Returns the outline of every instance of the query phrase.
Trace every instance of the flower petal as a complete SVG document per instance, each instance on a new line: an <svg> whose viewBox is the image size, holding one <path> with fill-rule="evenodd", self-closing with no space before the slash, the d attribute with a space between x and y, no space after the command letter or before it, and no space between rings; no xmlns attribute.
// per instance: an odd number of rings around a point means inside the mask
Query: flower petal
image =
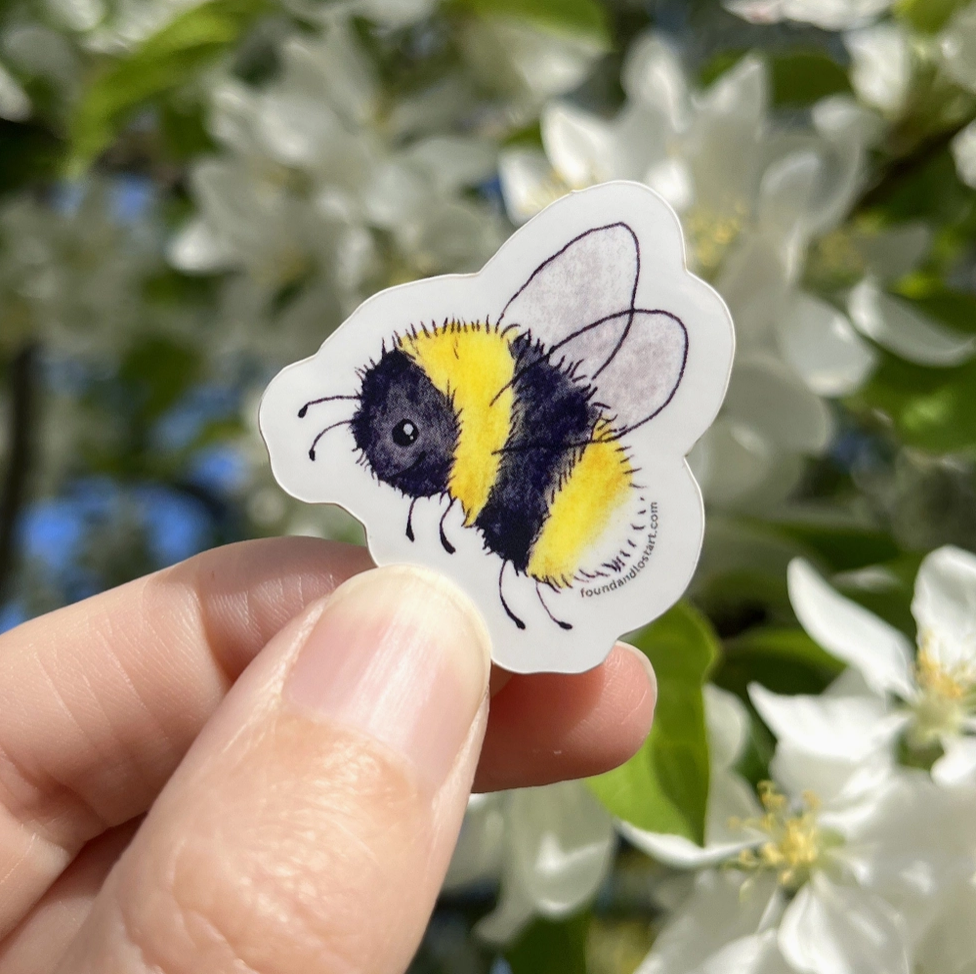
<svg viewBox="0 0 976 974"><path fill-rule="evenodd" d="M833 95L822 99L812 107L812 118L816 131L828 144L820 148L825 162L823 177L820 181L809 215L809 230L811 234L823 234L829 232L845 221L865 181L868 170L868 147L880 137L885 125L877 114L848 95Z"/></svg>
<svg viewBox="0 0 976 974"><path fill-rule="evenodd" d="M645 171L641 180L665 198L677 211L682 212L692 205L694 198L694 189L691 173L685 161L675 158L667 158L653 164Z"/></svg>
<svg viewBox="0 0 976 974"><path fill-rule="evenodd" d="M921 971L971 973L976 967L976 925L972 922L976 913L976 885L965 880L939 899L939 915L926 932L922 941L915 951L916 962Z"/></svg>
<svg viewBox="0 0 976 974"><path fill-rule="evenodd" d="M546 154L555 169L566 183L576 189L618 177L613 165L612 131L610 125L599 117L569 104L555 103L544 110L541 120L542 139Z"/></svg>
<svg viewBox="0 0 976 974"><path fill-rule="evenodd" d="M777 338L784 357L803 379L810 390L820 396L833 397L847 395L859 389L867 380L876 366L878 356L874 348L859 335L846 316L836 308L819 298L797 290L785 308Z"/></svg>
<svg viewBox="0 0 976 974"><path fill-rule="evenodd" d="M750 729L749 716L745 706L735 694L721 689L712 684L706 684L703 689L705 716L708 734L711 767L728 769L738 760L747 743Z"/></svg>
<svg viewBox="0 0 976 974"><path fill-rule="evenodd" d="M570 191L554 171L544 153L538 150L524 149L513 149L502 153L499 162L499 172L501 187L507 213L514 224L521 225L550 203Z"/></svg>
<svg viewBox="0 0 976 974"><path fill-rule="evenodd" d="M971 187L976 187L976 122L971 122L954 137L950 147L956 166L957 173L961 181Z"/></svg>
<svg viewBox="0 0 976 974"><path fill-rule="evenodd" d="M503 861L500 898L496 909L476 925L477 935L491 943L502 944L510 942L535 915L558 919L569 916L594 895L608 872L615 847L614 821L581 781L568 781L552 785L509 792L506 796Z"/></svg>
<svg viewBox="0 0 976 974"><path fill-rule="evenodd" d="M190 220L174 237L169 243L167 250L167 256L171 264L181 270L192 273L199 272L207 273L230 268L236 264L236 255L233 248L220 236L206 220L196 217Z"/></svg>
<svg viewBox="0 0 976 974"><path fill-rule="evenodd" d="M495 909L477 923L474 928L475 934L487 943L500 946L510 944L537 915L534 906L524 889L517 884L503 883Z"/></svg>
<svg viewBox="0 0 976 974"><path fill-rule="evenodd" d="M771 164L762 177L757 204L757 218L762 232L778 242L787 258L787 266L794 267L799 245L806 242L812 200L818 181L823 178L824 164L818 153L803 149Z"/></svg>
<svg viewBox="0 0 976 974"><path fill-rule="evenodd" d="M822 452L830 442L833 430L831 415L822 401L797 381L797 376L785 365L771 355L756 354L737 359L725 403L726 414L758 431L763 438L785 449L814 454Z"/></svg>
<svg viewBox="0 0 976 974"><path fill-rule="evenodd" d="M896 911L879 897L861 889L836 885L819 872L799 892L786 911L780 925L779 946L786 959L796 970L809 974L909 974L909 960L901 921Z"/></svg>
<svg viewBox="0 0 976 974"><path fill-rule="evenodd" d="M753 788L739 774L723 769L714 769L710 779L705 826L706 847L710 848L723 846L735 852L744 847L742 828L735 822L760 816L762 811Z"/></svg>
<svg viewBox="0 0 976 974"><path fill-rule="evenodd" d="M878 790L890 777L894 767L890 756L880 751L859 763L842 758L834 758L780 742L770 763L770 775L788 796L799 801L805 793L814 793L821 803L820 820L831 828L843 835L858 827L863 819L871 814L882 796Z"/></svg>
<svg viewBox="0 0 976 974"><path fill-rule="evenodd" d="M510 794L507 821L508 845L506 853L512 866L511 878L522 886L538 912L551 918L569 915L594 894L607 873L615 847L614 823L611 817L581 781L569 781L543 787L518 790Z"/></svg>
<svg viewBox="0 0 976 974"><path fill-rule="evenodd" d="M840 30L856 26L883 11L892 5L893 0L724 0L724 5L732 12L754 23L772 23L787 19L814 24L826 30Z"/></svg>
<svg viewBox="0 0 976 974"><path fill-rule="evenodd" d="M908 222L903 224L872 231L855 232L853 239L853 244L868 272L874 279L882 282L898 280L915 269L930 250L932 239L932 231L926 224L919 222Z"/></svg>
<svg viewBox="0 0 976 974"><path fill-rule="evenodd" d="M778 947L776 931L770 930L763 933L741 938L730 943L709 958L706 962L696 969L695 974L794 974L785 961Z"/></svg>
<svg viewBox="0 0 976 974"><path fill-rule="evenodd" d="M929 554L922 562L916 580L912 611L918 625L920 645L947 669L964 668L976 669L976 555L953 546L944 546Z"/></svg>
<svg viewBox="0 0 976 974"><path fill-rule="evenodd" d="M762 131L768 109L770 86L768 70L764 62L749 54L722 76L702 95L697 98L697 111L689 133L689 151L695 176L696 198L705 212L719 219L741 217L737 210L753 198Z"/></svg>
<svg viewBox="0 0 976 974"><path fill-rule="evenodd" d="M962 5L949 21L940 38L941 55L948 72L955 81L971 90L976 90L976 8L971 5Z"/></svg>
<svg viewBox="0 0 976 974"><path fill-rule="evenodd" d="M680 130L687 122L690 108L686 77L677 52L667 40L656 34L650 33L640 36L628 49L621 75L621 82L629 98L633 101L661 112L673 130Z"/></svg>
<svg viewBox="0 0 976 974"><path fill-rule="evenodd" d="M770 874L754 876L747 886L744 874L728 871L708 871L699 875L694 892L672 917L656 939L653 948L634 974L690 974L733 941L755 934L768 913L779 909L775 877Z"/></svg>
<svg viewBox="0 0 976 974"><path fill-rule="evenodd" d="M976 782L976 737L964 736L948 738L943 741L944 755L936 761L931 770L933 780L941 786L948 787Z"/></svg>
<svg viewBox="0 0 976 974"><path fill-rule="evenodd" d="M915 691L911 675L912 655L909 640L900 632L862 607L840 595L826 583L806 561L797 558L788 567L788 583L791 602L799 620L810 636L835 656L862 672L869 686L877 693L893 692L905 699L911 699Z"/></svg>
<svg viewBox="0 0 976 974"><path fill-rule="evenodd" d="M455 889L498 875L501 867L501 857L505 825L502 805L503 795L497 793L471 795L458 839L444 883L444 888L448 890Z"/></svg>
<svg viewBox="0 0 976 974"><path fill-rule="evenodd" d="M851 81L855 91L863 102L890 113L897 113L903 106L909 91L912 73L912 58L907 31L895 20L852 31L845 36L844 41L852 60Z"/></svg>
<svg viewBox="0 0 976 974"><path fill-rule="evenodd" d="M773 693L761 685L754 683L749 686L750 698L760 715L780 742L832 759L844 759L854 762L862 760L880 748L892 744L900 724L891 720L885 702L877 696L857 697L786 696Z"/></svg>
<svg viewBox="0 0 976 974"><path fill-rule="evenodd" d="M848 308L852 321L861 332L895 354L918 364L945 367L956 365L968 360L976 351L976 337L949 330L914 309L908 303L885 293L874 279L866 278L852 290L848 300Z"/></svg>
<svg viewBox="0 0 976 974"><path fill-rule="evenodd" d="M902 770L874 788L878 795L870 815L864 816L859 826L845 831L846 843L834 853L844 869L861 887L870 889L899 911L912 939L917 938L941 909L940 894L971 878L973 871L973 849L976 842L976 817L972 815L973 793L969 788L941 788L924 772Z"/></svg>
<svg viewBox="0 0 976 974"><path fill-rule="evenodd" d="M436 191L445 194L458 192L465 187L475 186L493 175L497 165L497 150L490 140L446 135L436 135L417 141L402 155L408 160L419 165L432 182Z"/></svg>
<svg viewBox="0 0 976 974"><path fill-rule="evenodd" d="M758 842L754 837L732 842L722 842L702 847L682 836L649 832L637 828L630 823L620 821L617 826L621 834L636 847L649 856L666 865L681 869L697 869L720 864L732 858L741 850L755 846Z"/></svg>
<svg viewBox="0 0 976 974"><path fill-rule="evenodd" d="M0 62L0 117L8 120L17 122L26 120L30 116L32 108L30 98L12 74Z"/></svg>

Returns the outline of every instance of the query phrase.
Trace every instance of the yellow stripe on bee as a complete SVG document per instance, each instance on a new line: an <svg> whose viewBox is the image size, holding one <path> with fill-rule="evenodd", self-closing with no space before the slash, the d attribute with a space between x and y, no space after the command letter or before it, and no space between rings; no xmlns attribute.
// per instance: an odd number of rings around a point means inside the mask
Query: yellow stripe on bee
<svg viewBox="0 0 976 974"><path fill-rule="evenodd" d="M594 441L585 447L580 457L556 492L549 506L549 514L531 551L526 573L531 577L558 587L570 587L587 552L601 537L633 487L633 468L620 442L608 438L610 431L609 423L600 422L594 430Z"/></svg>
<svg viewBox="0 0 976 974"><path fill-rule="evenodd" d="M406 336L400 342L401 349L416 362L436 388L451 399L458 416L459 432L448 488L452 497L460 502L465 514L465 525L471 526L487 502L490 491L496 480L502 455L500 451L509 437L514 393L509 385L514 375L514 362L510 348L510 339L495 326L480 323L466 324L452 322L445 325Z"/></svg>

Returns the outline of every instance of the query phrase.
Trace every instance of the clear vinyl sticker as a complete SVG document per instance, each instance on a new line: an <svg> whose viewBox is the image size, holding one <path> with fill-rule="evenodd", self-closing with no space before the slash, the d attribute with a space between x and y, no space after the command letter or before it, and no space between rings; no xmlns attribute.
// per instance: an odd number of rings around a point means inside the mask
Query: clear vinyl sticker
<svg viewBox="0 0 976 974"><path fill-rule="evenodd" d="M716 416L726 391L735 346L730 312L714 290L687 270L679 219L665 201L640 183L612 182L568 195L554 203L511 236L479 273L427 279L390 288L366 300L311 357L282 369L264 392L259 419L276 479L288 493L308 503L338 503L363 523L376 564L420 563L448 575L475 600L491 633L495 663L513 672L582 672L602 662L618 636L654 620L683 595L697 564L705 525L701 494L684 457Z"/></svg>

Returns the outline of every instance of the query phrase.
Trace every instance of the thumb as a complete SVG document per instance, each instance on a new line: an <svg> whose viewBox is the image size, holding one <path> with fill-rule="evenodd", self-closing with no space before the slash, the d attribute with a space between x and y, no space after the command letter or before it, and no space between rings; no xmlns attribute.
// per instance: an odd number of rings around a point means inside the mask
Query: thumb
<svg viewBox="0 0 976 974"><path fill-rule="evenodd" d="M111 873L61 969L73 972L253 974L397 974L407 968L433 908L461 823L485 728L490 661L487 634L473 606L452 584L424 569L398 567L373 570L353 578L278 634L236 684L157 801L132 844Z"/></svg>

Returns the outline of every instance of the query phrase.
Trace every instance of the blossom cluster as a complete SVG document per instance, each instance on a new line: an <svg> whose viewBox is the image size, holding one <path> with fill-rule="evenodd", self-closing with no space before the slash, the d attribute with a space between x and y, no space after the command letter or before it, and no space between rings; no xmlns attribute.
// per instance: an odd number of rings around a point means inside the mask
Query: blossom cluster
<svg viewBox="0 0 976 974"><path fill-rule="evenodd" d="M739 770L753 721L742 699L710 683L703 688L710 757L709 793L702 846L681 835L652 832L612 816L579 781L499 796L474 797L448 879L449 889L495 874L503 891L495 911L478 923L480 937L506 943L535 916L566 917L596 895L609 871L620 838L671 870L656 879L654 894L666 917L637 974L794 974L964 972L976 962L976 815L976 556L948 545L926 556L918 572L912 610L919 634L914 649L903 633L831 587L808 562L798 558L789 567L790 599L807 632L846 667L821 695L779 695L754 682L748 687L749 703L777 740L766 778L754 787Z"/></svg>

